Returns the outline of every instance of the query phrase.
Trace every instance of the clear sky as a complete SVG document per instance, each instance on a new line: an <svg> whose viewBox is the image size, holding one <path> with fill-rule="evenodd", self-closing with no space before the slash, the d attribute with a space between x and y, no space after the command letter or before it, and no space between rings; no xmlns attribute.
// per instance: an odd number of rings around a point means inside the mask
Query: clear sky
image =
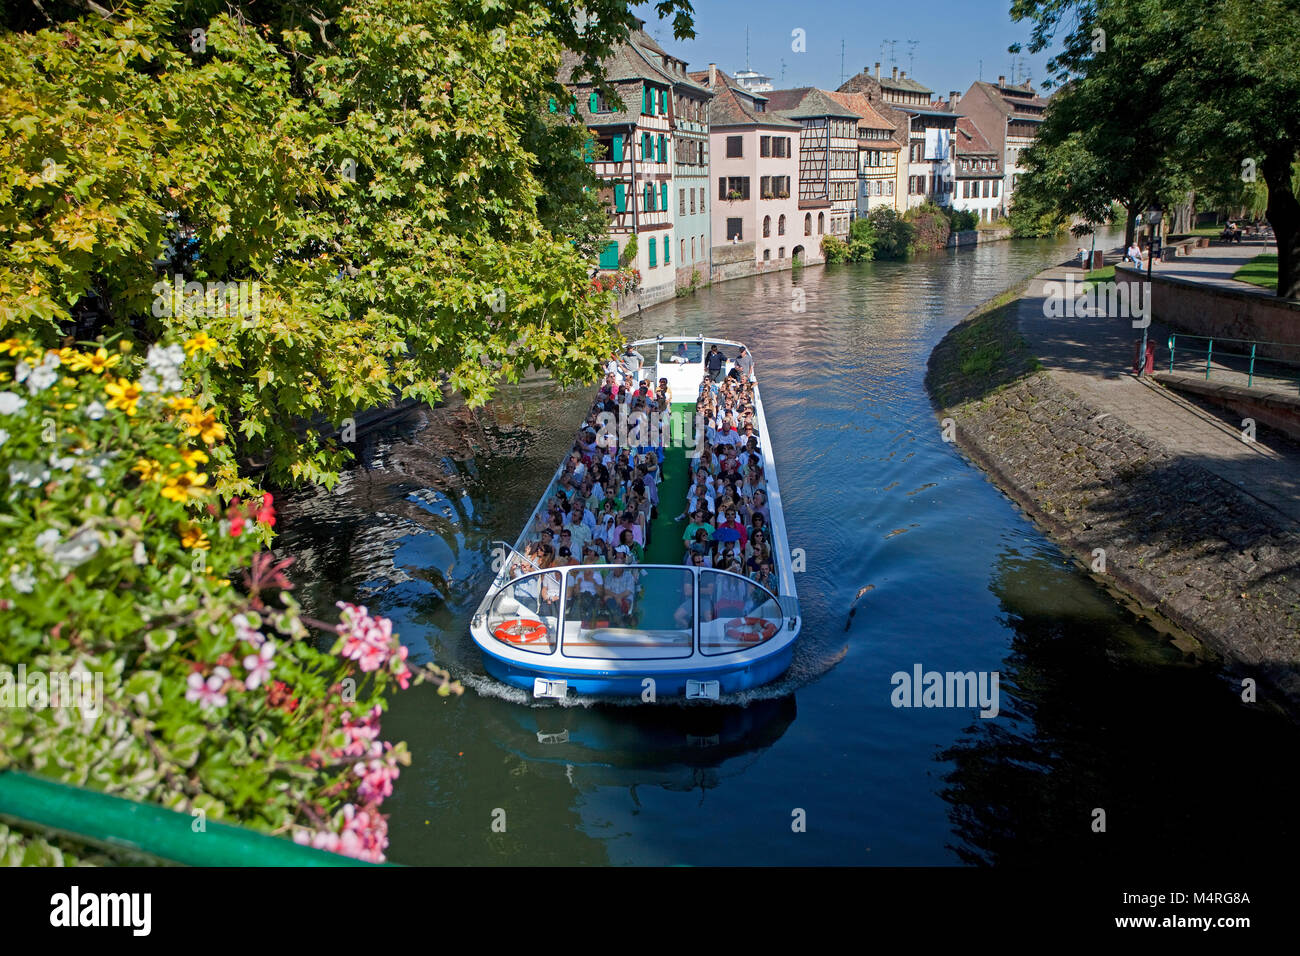
<svg viewBox="0 0 1300 956"><path fill-rule="evenodd" d="M747 25L750 68L771 76L776 87L814 86L833 90L841 84L841 41L845 78L881 60L883 74L888 74L895 63L943 98L954 88L964 93L983 71L983 80L994 81L1002 74L1013 80L1013 58L1006 47L1030 39L1030 24L1012 22L1008 14L1010 0L780 0L694 0L696 40L675 41L670 23L657 20L650 4L634 8L647 22L646 28L668 51L688 61L688 69L706 69L711 61L731 73L745 68ZM1015 68L1018 80L1027 74L1036 87L1046 76L1047 53L1031 56L1022 53L1023 65ZM804 30L806 52L794 52L792 30ZM880 52L885 40L894 40L893 51Z"/></svg>

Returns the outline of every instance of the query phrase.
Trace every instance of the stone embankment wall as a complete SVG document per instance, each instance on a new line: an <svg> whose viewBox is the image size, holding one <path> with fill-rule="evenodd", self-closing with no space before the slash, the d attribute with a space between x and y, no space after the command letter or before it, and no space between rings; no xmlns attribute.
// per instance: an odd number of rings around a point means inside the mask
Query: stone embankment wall
<svg viewBox="0 0 1300 956"><path fill-rule="evenodd" d="M1275 346L1259 345L1258 356L1300 364L1300 303L1265 294L1221 288L1190 280L1157 274L1151 277L1152 317L1178 331L1209 337L1241 339L1284 344ZM1118 285L1145 282L1147 274L1121 267L1116 269L1115 281Z"/></svg>
<svg viewBox="0 0 1300 956"><path fill-rule="evenodd" d="M974 316L948 334L931 356L926 383L943 419L951 418L957 443L1029 516L1103 580L1221 655L1239 678L1251 677L1280 691L1294 710L1300 701L1300 529L1288 519L1186 458L1178 458L1113 416L1102 415L1037 367L1016 327L1017 299L1008 304ZM1097 572L1103 551L1105 572Z"/></svg>

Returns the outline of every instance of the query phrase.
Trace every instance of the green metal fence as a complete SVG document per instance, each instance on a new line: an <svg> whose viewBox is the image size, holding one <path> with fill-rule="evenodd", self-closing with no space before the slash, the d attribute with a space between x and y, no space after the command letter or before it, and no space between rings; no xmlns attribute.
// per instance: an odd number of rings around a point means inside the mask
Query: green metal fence
<svg viewBox="0 0 1300 956"><path fill-rule="evenodd" d="M1287 390L1300 387L1300 369L1287 364L1259 357L1260 347L1296 348L1285 343L1173 333L1168 338L1169 360L1169 372L1174 373L1179 360L1200 374L1203 370L1205 380L1209 382L1215 373L1222 379L1240 382L1243 378L1245 386ZM1178 351L1178 344L1182 342L1182 350Z"/></svg>
<svg viewBox="0 0 1300 956"><path fill-rule="evenodd" d="M148 855L160 861L199 866L285 866L304 867L373 865L225 823L205 820L200 830L191 815L14 771L0 772L0 817L19 826L36 826L80 842L111 849L123 849Z"/></svg>

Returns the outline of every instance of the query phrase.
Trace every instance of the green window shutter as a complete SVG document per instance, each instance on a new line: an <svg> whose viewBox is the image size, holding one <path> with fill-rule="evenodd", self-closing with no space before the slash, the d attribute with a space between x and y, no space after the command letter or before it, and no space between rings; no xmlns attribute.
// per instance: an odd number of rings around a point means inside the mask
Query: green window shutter
<svg viewBox="0 0 1300 956"><path fill-rule="evenodd" d="M610 159L615 162L622 162L624 158L623 153L623 138L621 134L615 134L612 139L612 147Z"/></svg>
<svg viewBox="0 0 1300 956"><path fill-rule="evenodd" d="M665 266L669 265L671 262L670 253L672 240L671 236L667 235L663 237L663 258Z"/></svg>
<svg viewBox="0 0 1300 956"><path fill-rule="evenodd" d="M652 236L649 241L648 263L651 268L657 266L656 251L656 239Z"/></svg>
<svg viewBox="0 0 1300 956"><path fill-rule="evenodd" d="M620 182L615 184L614 189L616 211L621 213L626 211L626 188L624 183Z"/></svg>
<svg viewBox="0 0 1300 956"><path fill-rule="evenodd" d="M661 209L666 210L668 209L668 184L665 182L661 184ZM665 254L665 261L667 261L667 254Z"/></svg>
<svg viewBox="0 0 1300 956"><path fill-rule="evenodd" d="M598 106L598 95L595 91L589 94L589 111L593 114L597 112Z"/></svg>
<svg viewBox="0 0 1300 956"><path fill-rule="evenodd" d="M649 99L650 91L648 86L643 85L642 112L644 114L649 113Z"/></svg>
<svg viewBox="0 0 1300 956"><path fill-rule="evenodd" d="M618 269L619 250L617 241L610 241L602 251L600 256L599 265L600 269Z"/></svg>
<svg viewBox="0 0 1300 956"><path fill-rule="evenodd" d="M551 97L548 101L549 112L553 113L557 112L557 104L555 98Z"/></svg>

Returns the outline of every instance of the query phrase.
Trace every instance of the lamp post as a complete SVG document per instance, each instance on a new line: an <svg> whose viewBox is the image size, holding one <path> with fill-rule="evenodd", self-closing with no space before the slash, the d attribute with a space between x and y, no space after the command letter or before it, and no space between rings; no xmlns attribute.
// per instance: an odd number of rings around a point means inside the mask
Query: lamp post
<svg viewBox="0 0 1300 956"><path fill-rule="evenodd" d="M1162 219L1162 214L1159 208L1153 207L1148 210L1146 219L1151 231L1149 239L1147 281L1144 292L1146 299L1146 313L1139 356L1138 377L1145 375L1148 331L1151 318L1152 290L1151 281L1156 240L1156 235Z"/></svg>

